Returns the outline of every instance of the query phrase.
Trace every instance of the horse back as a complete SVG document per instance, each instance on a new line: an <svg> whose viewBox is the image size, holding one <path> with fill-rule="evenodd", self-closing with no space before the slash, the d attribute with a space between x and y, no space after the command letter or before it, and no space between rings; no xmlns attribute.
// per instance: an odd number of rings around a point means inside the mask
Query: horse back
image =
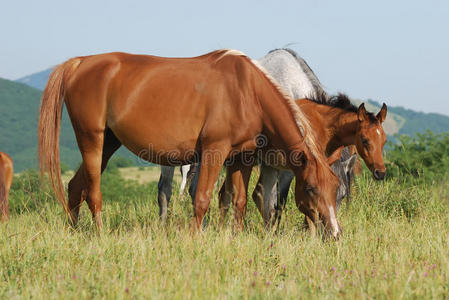
<svg viewBox="0 0 449 300"><path fill-rule="evenodd" d="M109 127L124 145L137 154L150 145L159 148L151 150L162 152L175 149L183 153L187 151L197 149L198 145L225 140L232 145L239 145L254 137L261 129L260 115L254 90L255 70L248 58L236 55L228 55L223 51L216 51L199 57L189 58L169 58L121 53L110 53L80 58L82 61L67 83L65 101L76 132L103 131L105 127Z"/></svg>

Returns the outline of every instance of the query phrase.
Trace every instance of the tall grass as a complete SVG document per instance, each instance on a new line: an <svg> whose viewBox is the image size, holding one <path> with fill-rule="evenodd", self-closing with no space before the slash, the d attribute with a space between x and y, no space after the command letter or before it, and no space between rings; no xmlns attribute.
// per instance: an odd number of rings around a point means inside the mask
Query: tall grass
<svg viewBox="0 0 449 300"><path fill-rule="evenodd" d="M190 231L192 208L189 198L180 202L178 195L174 195L169 222L163 226L158 223L157 190L155 183L143 185L124 180L112 169L103 177L104 206L103 213L104 229L101 235L97 235L86 204L82 207L80 224L76 230L67 225L62 211L47 188L39 186L36 172L27 172L15 181L11 197L11 220L0 225L0 298L120 298L268 298L407 298L412 297L449 298L449 234L449 185L446 180L435 184L408 182L394 178L384 182L375 182L367 172L356 179L351 203L342 207L338 214L339 220L344 229L343 236L338 242L324 241L301 229L303 218L290 198L278 234L265 231L255 205L249 200L245 231L233 233L231 216L222 229L218 223L218 199L214 192L207 228L200 234L192 235ZM254 187L255 179L253 175L250 191Z"/></svg>

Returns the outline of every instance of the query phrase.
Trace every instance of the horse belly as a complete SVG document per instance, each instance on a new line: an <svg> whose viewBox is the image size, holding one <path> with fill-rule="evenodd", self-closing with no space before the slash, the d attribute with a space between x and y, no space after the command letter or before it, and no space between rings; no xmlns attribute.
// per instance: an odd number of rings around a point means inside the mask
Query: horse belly
<svg viewBox="0 0 449 300"><path fill-rule="evenodd" d="M148 107L141 105L140 107L118 121L108 121L108 125L124 146L142 159L158 164L169 165L181 165L193 162L195 159L195 151L197 151L197 146L203 120L187 117L175 111L170 111L168 104L165 109L156 109L155 106Z"/></svg>

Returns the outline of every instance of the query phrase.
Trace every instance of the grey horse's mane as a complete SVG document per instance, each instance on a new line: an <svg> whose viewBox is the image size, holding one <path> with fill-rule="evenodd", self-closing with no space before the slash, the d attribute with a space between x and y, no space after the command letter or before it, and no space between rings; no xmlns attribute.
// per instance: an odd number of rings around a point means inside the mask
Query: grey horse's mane
<svg viewBox="0 0 449 300"><path fill-rule="evenodd" d="M278 48L270 51L267 53L271 53L277 51L285 51L287 52L294 57L310 81L313 87L317 94L322 94L326 95L326 93L323 88L321 83L313 71L304 59L298 55L295 51L289 48Z"/></svg>

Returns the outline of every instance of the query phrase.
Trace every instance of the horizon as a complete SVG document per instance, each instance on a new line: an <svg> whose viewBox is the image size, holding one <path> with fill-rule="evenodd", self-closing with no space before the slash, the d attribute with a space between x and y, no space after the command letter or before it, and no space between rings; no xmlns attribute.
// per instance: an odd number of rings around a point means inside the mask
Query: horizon
<svg viewBox="0 0 449 300"><path fill-rule="evenodd" d="M3 42L0 51L0 76L11 81L43 71L74 56L116 51L167 56L196 56L220 48L234 48L244 52L253 59L260 59L270 50L287 46L295 51L306 60L329 93L343 92L352 98L365 101L369 99L422 112L449 115L449 101L445 88L445 79L449 78L449 40L441 38L449 26L449 3L434 0L424 3L394 2L360 3L356 1L345 1L337 3L325 0L318 3L291 1L273 3L264 1L229 2L221 6L205 1L190 2L150 3L135 1L126 5L117 1L91 3L84 0L73 3L62 3L52 0L30 3L23 1L0 4L0 27Z"/></svg>

